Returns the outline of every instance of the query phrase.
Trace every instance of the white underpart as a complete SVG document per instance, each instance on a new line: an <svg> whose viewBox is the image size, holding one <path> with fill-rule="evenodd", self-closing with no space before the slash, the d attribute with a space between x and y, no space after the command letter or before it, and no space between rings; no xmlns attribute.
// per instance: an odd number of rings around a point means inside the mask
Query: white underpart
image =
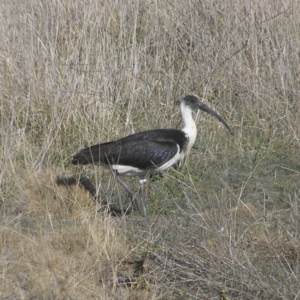
<svg viewBox="0 0 300 300"><path fill-rule="evenodd" d="M183 127L182 131L186 134L187 138L189 139L185 154L185 156L187 156L196 139L197 134L197 130L195 122L192 116L192 109L184 104L184 102L181 102L181 105L180 105L183 123Z"/></svg>
<svg viewBox="0 0 300 300"><path fill-rule="evenodd" d="M114 164L110 166L115 172L116 170L118 174L125 176L138 176L143 174L148 172L145 172L145 170L142 170L138 168L130 166Z"/></svg>
<svg viewBox="0 0 300 300"><path fill-rule="evenodd" d="M141 169L131 166L114 164L114 165L107 166L109 165L104 165L107 169L108 167L115 171L117 171L117 174L123 176L136 176L138 177L141 184L146 181L150 174L155 173L156 173L156 170L147 170Z"/></svg>

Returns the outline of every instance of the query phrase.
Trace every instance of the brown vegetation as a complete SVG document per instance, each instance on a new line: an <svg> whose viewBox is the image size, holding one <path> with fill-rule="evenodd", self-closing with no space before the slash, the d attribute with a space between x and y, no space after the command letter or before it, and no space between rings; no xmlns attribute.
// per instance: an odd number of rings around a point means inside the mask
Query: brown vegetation
<svg viewBox="0 0 300 300"><path fill-rule="evenodd" d="M300 218L299 214L300 134L300 2L292 0L283 1L183 1L88 1L30 1L3 0L0 5L0 140L0 250L0 299L296 299L300 299ZM111 174L96 167L75 168L71 164L71 155L84 146L115 139L139 131L157 128L174 128L181 126L177 100L189 92L199 95L207 105L219 112L234 130L233 139L218 121L204 114L197 116L198 136L185 168L179 170L171 169L162 176L154 176L148 183L148 211L152 226L146 225L141 216L134 212L124 216L110 214L107 208L127 209L130 201L122 189L115 183ZM78 178L88 178L99 187L97 202L79 185L57 186L57 177ZM125 179L131 187L139 187L136 180Z"/></svg>

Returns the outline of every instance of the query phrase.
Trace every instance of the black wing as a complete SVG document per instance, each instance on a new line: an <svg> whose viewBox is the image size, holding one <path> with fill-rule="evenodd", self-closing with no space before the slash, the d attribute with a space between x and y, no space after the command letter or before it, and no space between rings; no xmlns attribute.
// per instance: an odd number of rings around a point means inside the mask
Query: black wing
<svg viewBox="0 0 300 300"><path fill-rule="evenodd" d="M96 145L83 149L74 156L72 160L73 164L87 164L92 163L97 164L101 163L108 164L117 164L126 165L142 169L150 169L159 167L171 159L178 151L178 147L181 152L187 140L185 135L181 130L167 129L159 129L139 133L131 135L116 141Z"/></svg>

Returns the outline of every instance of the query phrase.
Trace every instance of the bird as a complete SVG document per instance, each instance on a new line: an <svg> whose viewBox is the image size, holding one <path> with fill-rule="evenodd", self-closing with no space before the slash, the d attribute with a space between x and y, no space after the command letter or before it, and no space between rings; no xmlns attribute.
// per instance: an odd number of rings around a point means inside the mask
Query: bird
<svg viewBox="0 0 300 300"><path fill-rule="evenodd" d="M138 177L140 185L140 196L141 208L136 204L137 208L147 221L148 219L145 201L145 184L150 175L164 171L176 164L180 164L188 155L196 139L197 133L197 127L192 115L192 110L201 110L217 118L228 130L232 134L231 128L220 115L206 105L195 95L187 95L181 100L180 104L183 126L182 130L174 129L155 129L141 132L130 135L117 140L99 144L84 148L74 155L72 161L73 165L86 165L88 164L99 165L112 170L115 178L130 195L134 204L135 195L119 176L131 176Z"/></svg>

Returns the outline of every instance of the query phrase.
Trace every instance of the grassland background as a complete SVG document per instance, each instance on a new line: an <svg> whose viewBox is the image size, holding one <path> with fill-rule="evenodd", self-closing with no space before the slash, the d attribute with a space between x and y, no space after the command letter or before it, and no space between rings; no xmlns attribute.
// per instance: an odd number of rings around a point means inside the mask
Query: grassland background
<svg viewBox="0 0 300 300"><path fill-rule="evenodd" d="M120 1L73 1L3 0L0 4L0 136L1 140L0 157L0 299L296 299L300 299L300 246L299 183L300 161L300 1L280 1L184 1ZM74 168L70 162L71 155L84 146L115 139L139 131L157 128L176 128L181 126L177 100L189 93L196 94L228 121L234 132L233 138L218 121L203 113L197 116L198 136L185 168L177 170L171 169L162 176L149 180L147 206L152 225L146 225L140 215L117 216L107 213L107 205L128 208L129 200L125 193L114 181L110 173L95 167ZM55 184L57 176L76 176L82 173L99 187L99 202L94 202L86 191L77 185L66 187ZM128 185L137 190L137 181L128 179Z"/></svg>

